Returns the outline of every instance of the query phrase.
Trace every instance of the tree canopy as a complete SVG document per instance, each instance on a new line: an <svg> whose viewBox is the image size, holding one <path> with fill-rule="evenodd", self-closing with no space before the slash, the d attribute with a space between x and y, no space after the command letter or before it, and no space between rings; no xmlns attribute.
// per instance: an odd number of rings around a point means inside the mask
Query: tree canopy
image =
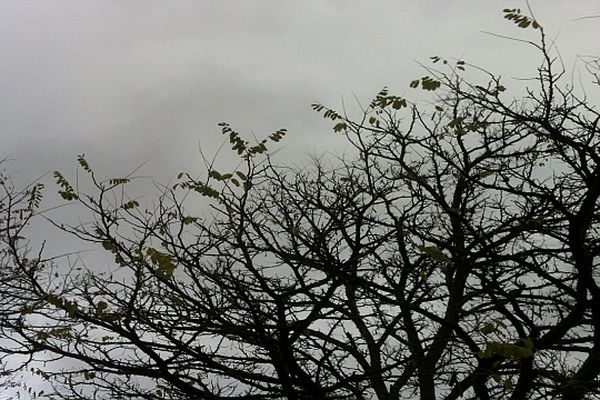
<svg viewBox="0 0 600 400"><path fill-rule="evenodd" d="M539 23L515 10L507 9L504 16L522 28L537 30L540 40L528 43L543 60L522 96L511 95L511 83L464 60L446 60L435 55L426 75L407 84L432 95L425 105L382 89L357 117L314 103L312 107L355 147L356 157L331 160L319 157L307 169L277 164L269 155L269 148L286 136L283 128L254 143L225 123L220 126L241 163L227 171L216 171L210 164L203 180L183 172L174 186L164 188L151 203L127 196L128 178L102 179L82 155L78 165L95 189L83 194L67 175L55 171L60 197L83 206L92 217L78 226L49 222L110 254L115 266L107 272L92 266L70 267L28 246L22 230L38 214L42 190L39 184L18 191L2 178L1 214L0 351L8 374L29 367L53 386L43 397L66 399L438 399L584 399L600 395L600 292L599 281L600 113L575 87L564 82L565 70L553 52ZM185 204L201 197L212 209L211 217L193 215ZM593 62L589 65L596 91L599 84Z"/></svg>

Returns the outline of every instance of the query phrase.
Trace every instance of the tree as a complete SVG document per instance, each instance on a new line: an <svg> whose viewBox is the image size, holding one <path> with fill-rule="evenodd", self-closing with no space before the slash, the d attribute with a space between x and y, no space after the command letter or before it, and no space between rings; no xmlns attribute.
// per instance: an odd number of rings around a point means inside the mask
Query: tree
<svg viewBox="0 0 600 400"><path fill-rule="evenodd" d="M21 273L11 266L14 255L20 255L21 244L25 238L22 231L27 227L35 212L41 206L43 185L37 181L24 188L17 188L12 181L10 173L3 170L0 173L0 244L0 281L2 281L3 291L7 290L14 294L13 279ZM16 364L8 365L4 362L7 357L3 354L7 351L12 355L20 352L20 347L13 347L5 339L11 330L5 330L5 326L0 326L0 337L2 341L2 353L0 353L0 389L6 390L17 386L11 376L19 371L23 365ZM10 296L2 301L10 301L14 296ZM0 160L0 165L4 165L7 159Z"/></svg>
<svg viewBox="0 0 600 400"><path fill-rule="evenodd" d="M522 27L538 29L540 42L530 42L544 59L524 97L516 100L500 77L464 62L431 58L441 69L427 68L428 74L409 86L437 92L429 109L382 90L357 119L319 104L312 105L357 149L356 159L318 160L303 170L270 162L267 143L282 140L284 129L253 145L227 124L220 125L242 163L227 174L210 168L206 181L181 173L174 188L165 188L152 205L125 196L129 178L100 179L82 155L78 160L96 191L81 194L62 173L55 173L63 199L84 206L94 216L88 224L59 227L106 250L115 261L109 275L91 268L68 269L38 254L32 257L15 239L18 226L3 218L2 239L11 258L3 268L12 278L1 283L0 327L10 342L2 349L7 354L19 352L33 359L66 359L69 363L29 364L56 389L48 398L77 399L237 399L582 399L600 395L600 289L598 285L600 166L600 114L572 87L562 85L564 71L553 57L540 24L516 10L505 10L505 17ZM201 218L186 211L185 199L197 193L209 201L214 216ZM469 70L483 72L483 78L464 78Z"/></svg>

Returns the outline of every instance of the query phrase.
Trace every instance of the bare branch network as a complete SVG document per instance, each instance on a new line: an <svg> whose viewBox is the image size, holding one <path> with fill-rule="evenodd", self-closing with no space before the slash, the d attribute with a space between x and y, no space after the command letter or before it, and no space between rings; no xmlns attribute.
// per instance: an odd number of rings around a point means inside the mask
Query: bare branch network
<svg viewBox="0 0 600 400"><path fill-rule="evenodd" d="M477 70L463 61L431 60L441 67L409 85L433 92L431 107L420 107L383 89L356 119L318 104L313 105L357 150L356 159L318 160L306 170L273 164L267 146L282 139L286 130L277 131L259 143L250 143L225 123L221 127L242 163L231 172L209 171L206 181L181 173L177 184L160 194L152 207L126 197L127 178L100 180L82 155L78 162L95 189L83 194L62 173L55 174L62 198L82 206L93 216L88 224L58 227L109 252L116 266L109 276L92 268L70 269L28 248L22 232L39 208L42 188L38 185L19 191L2 178L1 222L0 345L7 369L31 368L54 388L40 397L56 399L381 399L579 399L600 397L600 289L598 285L600 166L600 113L563 81L563 71L552 55L540 25L511 9L505 14L522 28L537 28L541 39L534 44L544 59L524 97L515 100L507 83L487 71L481 81L467 81L464 73ZM212 208L214 217L202 219L187 212L184 199L205 199Z"/></svg>

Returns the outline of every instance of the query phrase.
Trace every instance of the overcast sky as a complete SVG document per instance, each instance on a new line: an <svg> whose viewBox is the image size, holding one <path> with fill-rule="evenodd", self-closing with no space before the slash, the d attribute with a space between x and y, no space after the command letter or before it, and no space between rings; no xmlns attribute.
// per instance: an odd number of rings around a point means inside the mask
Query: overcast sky
<svg viewBox="0 0 600 400"><path fill-rule="evenodd" d="M514 35L525 33L501 18L503 7L526 7L523 1L463 0L447 1L280 1L7 1L0 2L0 157L12 157L11 168L30 178L55 169L74 171L76 154L85 153L101 174L122 174L149 159L143 171L164 181L182 170L200 171L199 146L211 153L222 139L216 124L226 120L242 132L259 136L284 126L291 132L285 143L287 149L313 152L344 145L340 137L330 132L330 126L309 108L313 101L339 107L342 98L351 103L355 94L365 103L385 84L396 93L410 96L409 81L424 74L417 61L426 62L431 55L462 58L509 77L534 66L524 46L485 35L482 31ZM600 14L600 4L595 1L531 1L537 17L552 35L559 33L558 43L565 58L597 52L600 19L573 20L580 17Z"/></svg>
<svg viewBox="0 0 600 400"><path fill-rule="evenodd" d="M502 18L502 8L527 7L522 0L414 0L222 1L124 1L2 1L0 8L0 158L11 157L10 169L18 172L19 182L59 169L71 174L76 168L76 155L84 153L100 174L107 177L124 174L146 161L141 173L165 182L182 170L201 173L200 146L209 154L216 150L222 138L216 124L226 120L243 133L261 136L284 126L289 132L282 154L287 160L302 153L344 149L344 138L331 132L330 125L309 108L313 101L336 107L344 100L352 104L354 94L365 103L385 85L396 94L411 96L408 82L425 74L417 62L427 62L430 55L464 59L507 77L531 76L538 58L522 44L496 38L481 32L535 38L535 30L522 31ZM576 55L598 54L600 19L577 19L600 14L600 3L596 0L531 0L534 12L551 37L555 37L567 68L573 67Z"/></svg>
<svg viewBox="0 0 600 400"><path fill-rule="evenodd" d="M126 1L14 1L0 1L0 158L9 157L12 161L6 165L21 185L45 174L47 193L44 208L60 202L50 172L60 170L71 179L77 168L76 156L83 153L101 178L123 176L144 163L137 175L151 176L158 182L168 184L182 170L197 176L205 173L199 149L212 156L224 139L217 124L225 120L244 135L261 137L284 126L289 132L276 159L287 161L306 160L309 153L343 152L346 144L342 136L331 132L331 125L309 108L314 101L337 108L343 101L352 109L355 95L365 105L384 85L397 95L418 96L407 84L425 73L419 62L427 64L431 55L467 60L508 78L533 76L540 57L523 44L494 37L482 31L536 40L537 30L523 30L503 19L502 8L527 7L523 1L468 0L324 1L216 1ZM566 65L573 66L576 55L597 54L597 39L600 35L600 19L577 19L600 14L598 1L531 0L534 12L551 37L555 37ZM50 239L46 245L49 255L83 249L81 245L56 236L48 224L37 225L28 236L40 240ZM144 183L128 192L151 202L158 190ZM69 208L54 218L89 219L80 210ZM225 150L220 158L225 171L236 158Z"/></svg>

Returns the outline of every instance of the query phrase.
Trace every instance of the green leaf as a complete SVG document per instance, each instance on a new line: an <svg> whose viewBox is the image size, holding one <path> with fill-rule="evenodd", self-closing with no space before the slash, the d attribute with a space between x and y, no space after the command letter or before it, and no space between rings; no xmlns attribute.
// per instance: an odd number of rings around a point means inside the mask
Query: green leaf
<svg viewBox="0 0 600 400"><path fill-rule="evenodd" d="M129 182L131 181L127 178L112 178L114 179L110 179L109 182L112 185L121 185Z"/></svg>
<svg viewBox="0 0 600 400"><path fill-rule="evenodd" d="M316 111L319 112L321 112L324 108L324 106L318 103L313 103L312 105L311 103L311 108Z"/></svg>
<svg viewBox="0 0 600 400"><path fill-rule="evenodd" d="M486 335L487 335L496 331L497 329L496 325L492 323L486 323L481 329L480 327L480 332Z"/></svg>
<svg viewBox="0 0 600 400"><path fill-rule="evenodd" d="M78 309L78 305L76 302L66 301L64 307L65 311L66 311L68 316L72 318L76 317Z"/></svg>
<svg viewBox="0 0 600 400"><path fill-rule="evenodd" d="M85 154L80 154L77 159L81 167L87 172L91 174L92 172L91 168L90 168L89 164L84 157L85 157Z"/></svg>
<svg viewBox="0 0 600 400"><path fill-rule="evenodd" d="M152 262L157 268L155 274L159 279L163 280L167 280L171 278L173 274L176 267L171 261L171 257L167 254L161 252L153 248L147 248L147 254L150 258Z"/></svg>
<svg viewBox="0 0 600 400"><path fill-rule="evenodd" d="M117 245L112 241L110 240L106 240L102 242L102 245L104 249L113 253L115 253L118 249Z"/></svg>
<svg viewBox="0 0 600 400"><path fill-rule="evenodd" d="M407 103L405 99L400 99L398 98L394 100L392 104L392 107L397 110L404 107L407 107Z"/></svg>
<svg viewBox="0 0 600 400"><path fill-rule="evenodd" d="M522 28L527 28L531 23L532 22L526 19L524 19L517 25Z"/></svg>
<svg viewBox="0 0 600 400"><path fill-rule="evenodd" d="M446 262L450 261L450 258L444 254L442 250L441 250L436 246L422 246L418 248L424 253L433 259L434 261L439 262Z"/></svg>
<svg viewBox="0 0 600 400"><path fill-rule="evenodd" d="M188 225L194 223L198 221L198 218L194 217L188 216L182 219L183 224Z"/></svg>
<svg viewBox="0 0 600 400"><path fill-rule="evenodd" d="M208 174L209 177L217 180L220 181L223 179L221 174L217 171L215 170L211 170Z"/></svg>
<svg viewBox="0 0 600 400"><path fill-rule="evenodd" d="M339 122L341 123L337 123L333 128L334 132L338 132L345 131L347 128L347 124L344 122Z"/></svg>
<svg viewBox="0 0 600 400"><path fill-rule="evenodd" d="M420 81L418 79L416 80L411 81L411 82L409 86L412 88L416 88L420 85L419 84Z"/></svg>
<svg viewBox="0 0 600 400"><path fill-rule="evenodd" d="M238 175L238 176L242 181L246 181L247 180L247 176L242 172L240 171L236 171L236 175Z"/></svg>
<svg viewBox="0 0 600 400"><path fill-rule="evenodd" d="M96 375L94 371L84 371L84 379L86 380L90 380L94 379Z"/></svg>
<svg viewBox="0 0 600 400"><path fill-rule="evenodd" d="M287 130L282 128L277 131L269 136L269 139L275 142L279 142L287 132Z"/></svg>
<svg viewBox="0 0 600 400"><path fill-rule="evenodd" d="M95 311L97 315L103 314L108 308L108 303L107 303L104 301L99 301L96 306L96 311Z"/></svg>
<svg viewBox="0 0 600 400"><path fill-rule="evenodd" d="M70 184L59 171L54 171L53 175L56 179L57 184L64 190L58 191L62 198L66 200L71 200L78 199L78 197L75 193L73 188Z"/></svg>
<svg viewBox="0 0 600 400"><path fill-rule="evenodd" d="M429 91L433 91L437 89L441 86L441 82L435 79L428 76L424 76L426 77L421 78L421 83L422 89Z"/></svg>
<svg viewBox="0 0 600 400"><path fill-rule="evenodd" d="M534 356L533 350L525 347L513 344L502 343L496 342L491 342L487 344L486 350L482 351L478 353L481 358L488 358L496 354L508 359L518 360Z"/></svg>
<svg viewBox="0 0 600 400"><path fill-rule="evenodd" d="M78 199L78 197L75 193L67 191L60 191L58 192L62 198L69 201L73 200Z"/></svg>
<svg viewBox="0 0 600 400"><path fill-rule="evenodd" d="M135 200L132 200L128 202L124 204L123 204L122 208L126 210L135 208L139 206L139 202Z"/></svg>

